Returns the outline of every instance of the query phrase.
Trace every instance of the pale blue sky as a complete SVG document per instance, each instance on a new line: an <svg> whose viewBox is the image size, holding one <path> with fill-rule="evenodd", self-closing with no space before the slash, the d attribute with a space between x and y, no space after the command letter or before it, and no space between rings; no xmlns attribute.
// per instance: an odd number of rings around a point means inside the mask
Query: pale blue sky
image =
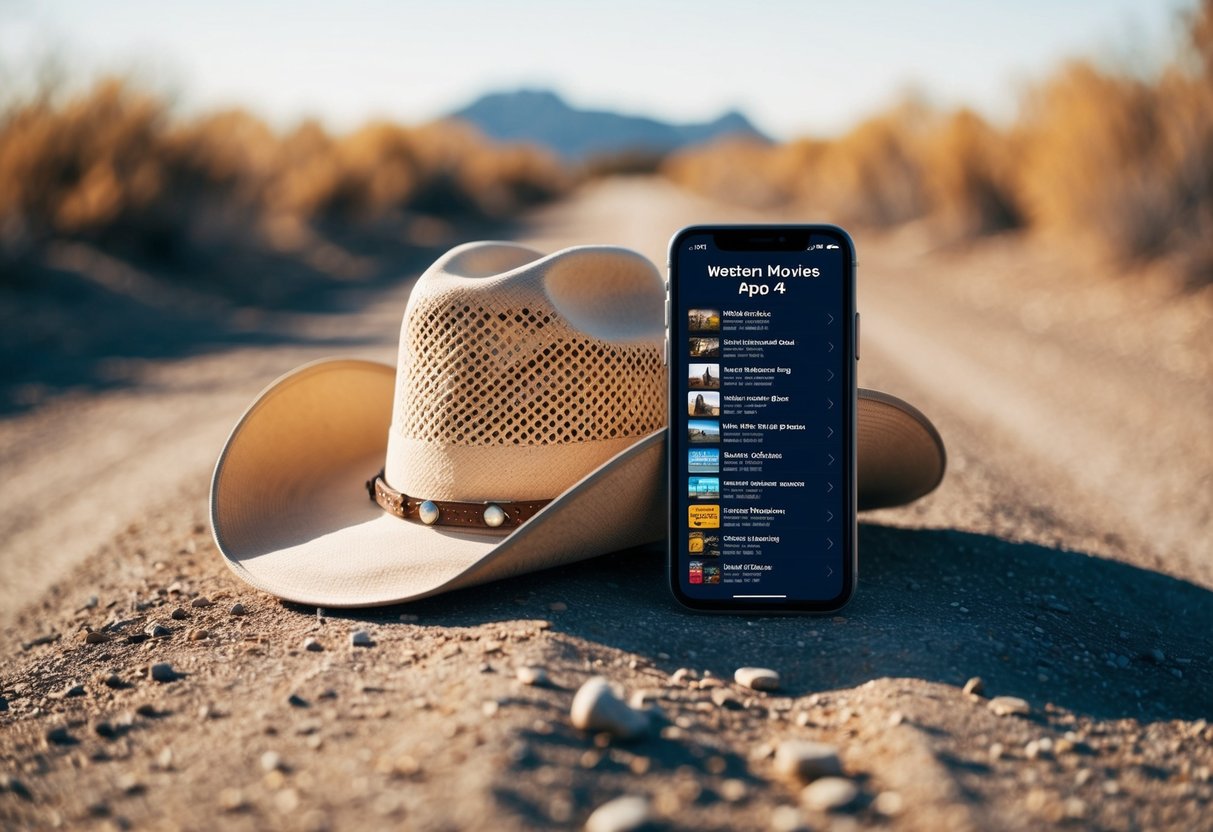
<svg viewBox="0 0 1213 832"><path fill-rule="evenodd" d="M1175 11L1192 6L1183 0L1028 0L989 2L874 0L867 2L741 2L634 0L593 4L571 0L432 2L354 0L338 3L207 0L193 4L168 0L0 0L0 67L11 76L38 54L55 53L81 78L103 70L136 70L179 94L186 110L243 105L282 125L312 114L343 130L375 115L416 123L443 114L486 90L550 86L579 106L616 109L672 120L703 120L735 106L777 137L835 133L914 86L945 105L968 104L995 118L1010 117L1023 84L1043 77L1069 55L1095 55L1148 67L1173 44Z"/></svg>

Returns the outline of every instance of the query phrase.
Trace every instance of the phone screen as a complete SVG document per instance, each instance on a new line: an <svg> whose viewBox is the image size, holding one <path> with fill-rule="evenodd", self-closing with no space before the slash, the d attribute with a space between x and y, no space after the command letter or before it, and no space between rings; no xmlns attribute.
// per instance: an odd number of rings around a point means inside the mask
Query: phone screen
<svg viewBox="0 0 1213 832"><path fill-rule="evenodd" d="M849 599L855 582L855 493L854 470L855 344L854 251L848 234L832 226L686 228L671 241L668 363L670 368L670 580L675 595L683 604L703 610L826 611L840 608Z"/></svg>

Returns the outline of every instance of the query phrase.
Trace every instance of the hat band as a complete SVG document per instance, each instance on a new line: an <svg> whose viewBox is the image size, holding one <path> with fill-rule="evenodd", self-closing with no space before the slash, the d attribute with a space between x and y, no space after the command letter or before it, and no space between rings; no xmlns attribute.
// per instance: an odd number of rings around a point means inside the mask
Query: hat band
<svg viewBox="0 0 1213 832"><path fill-rule="evenodd" d="M384 479L385 472L381 470L378 475L365 483L370 498L388 513L400 518L429 525L487 528L515 528L520 526L546 506L552 500L466 502L439 500L424 500L407 495L389 486Z"/></svg>

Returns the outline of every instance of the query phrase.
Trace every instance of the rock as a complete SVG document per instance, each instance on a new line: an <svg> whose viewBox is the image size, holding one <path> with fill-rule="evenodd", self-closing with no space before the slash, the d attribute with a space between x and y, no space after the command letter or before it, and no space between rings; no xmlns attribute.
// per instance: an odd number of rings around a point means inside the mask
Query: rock
<svg viewBox="0 0 1213 832"><path fill-rule="evenodd" d="M297 694L293 693L288 696L288 704L293 707L300 708L306 708L311 706L304 698Z"/></svg>
<svg viewBox="0 0 1213 832"><path fill-rule="evenodd" d="M198 609L208 608L214 605L214 602L205 596L201 595L191 600L191 606Z"/></svg>
<svg viewBox="0 0 1213 832"><path fill-rule="evenodd" d="M99 631L88 631L84 638L86 644L100 644L108 642L111 640L111 636L105 632Z"/></svg>
<svg viewBox="0 0 1213 832"><path fill-rule="evenodd" d="M873 801L872 807L877 813L888 817L892 817L898 815L903 811L905 802L901 794L895 791L885 791L878 794Z"/></svg>
<svg viewBox="0 0 1213 832"><path fill-rule="evenodd" d="M375 645L369 633L365 630L358 630L350 633L350 642L352 647L371 647Z"/></svg>
<svg viewBox="0 0 1213 832"><path fill-rule="evenodd" d="M283 770L284 766L282 759L279 753L275 751L265 751L260 758L260 764L262 769L267 772Z"/></svg>
<svg viewBox="0 0 1213 832"><path fill-rule="evenodd" d="M209 631L205 629L194 629L189 632L188 640L194 642L209 639L210 635Z"/></svg>
<svg viewBox="0 0 1213 832"><path fill-rule="evenodd" d="M0 776L0 791L7 791L25 800L32 800L32 794L24 783L14 776L9 775L7 776Z"/></svg>
<svg viewBox="0 0 1213 832"><path fill-rule="evenodd" d="M96 734L101 737L107 739L114 739L118 737L120 732L113 724L107 721L98 721L93 727Z"/></svg>
<svg viewBox="0 0 1213 832"><path fill-rule="evenodd" d="M238 789L229 787L221 790L218 795L218 801L221 809L228 812L235 812L244 809L247 805L242 792Z"/></svg>
<svg viewBox="0 0 1213 832"><path fill-rule="evenodd" d="M56 745L74 745L78 741L73 737L65 726L55 726L48 729L44 735L48 743Z"/></svg>
<svg viewBox="0 0 1213 832"><path fill-rule="evenodd" d="M175 620L184 620L188 618L188 614L182 607L177 607L170 613L170 617Z"/></svg>
<svg viewBox="0 0 1213 832"><path fill-rule="evenodd" d="M154 705L147 703L143 703L138 706L135 712L140 716L150 718L155 718L161 715Z"/></svg>
<svg viewBox="0 0 1213 832"><path fill-rule="evenodd" d="M718 688L712 690L710 695L713 702L719 707L734 710L740 710L744 708L742 704L728 689Z"/></svg>
<svg viewBox="0 0 1213 832"><path fill-rule="evenodd" d="M172 632L170 628L155 621L150 621L145 627L145 633L152 638L160 638L170 636Z"/></svg>
<svg viewBox="0 0 1213 832"><path fill-rule="evenodd" d="M82 684L77 683L71 684L62 691L59 695L62 698L71 698L85 696L86 694L86 689Z"/></svg>
<svg viewBox="0 0 1213 832"><path fill-rule="evenodd" d="M997 715L1002 716L1018 715L1025 716L1031 714L1031 707L1027 701L1019 697L1007 696L998 696L990 700L988 704L989 709Z"/></svg>
<svg viewBox="0 0 1213 832"><path fill-rule="evenodd" d="M735 670L734 681L738 684L758 691L773 691L778 689L780 685L780 678L779 673L771 669L756 667L742 667Z"/></svg>
<svg viewBox="0 0 1213 832"><path fill-rule="evenodd" d="M963 693L975 696L981 696L984 692L984 683L981 677L975 677L970 678L965 684L963 688Z"/></svg>
<svg viewBox="0 0 1213 832"><path fill-rule="evenodd" d="M682 685L696 678L695 670L683 667L676 670L669 678L669 683L673 685Z"/></svg>
<svg viewBox="0 0 1213 832"><path fill-rule="evenodd" d="M771 813L771 829L775 832L806 832L810 829L800 811L795 806L783 805L778 807Z"/></svg>
<svg viewBox="0 0 1213 832"><path fill-rule="evenodd" d="M605 731L621 739L634 739L649 733L650 719L647 713L634 709L617 697L604 677L595 676L582 685L574 697L570 712L572 723L578 728L591 731Z"/></svg>
<svg viewBox="0 0 1213 832"><path fill-rule="evenodd" d="M748 794L748 788L743 780L736 778L728 778L721 783L719 791L721 797L726 801L732 803L740 802L746 798Z"/></svg>
<svg viewBox="0 0 1213 832"><path fill-rule="evenodd" d="M247 615L247 611L243 604L239 602L233 604L229 611L230 615L237 616L243 616Z"/></svg>
<svg viewBox="0 0 1213 832"><path fill-rule="evenodd" d="M112 689L122 689L128 686L126 683L117 673L110 673L103 680L104 685Z"/></svg>
<svg viewBox="0 0 1213 832"><path fill-rule="evenodd" d="M827 744L801 740L784 740L776 749L774 763L776 769L782 776L795 777L807 781L822 777L842 775L842 767L837 748Z"/></svg>
<svg viewBox="0 0 1213 832"><path fill-rule="evenodd" d="M171 682L181 678L181 674L176 671L170 663L164 662L152 664L149 669L148 675L150 679L158 682L165 683Z"/></svg>
<svg viewBox="0 0 1213 832"><path fill-rule="evenodd" d="M305 650L313 652L320 652L324 650L323 644L318 640L312 637L309 637L305 639L303 646Z"/></svg>
<svg viewBox="0 0 1213 832"><path fill-rule="evenodd" d="M517 668L516 673L516 678L525 685L541 687L546 686L550 683L550 678L545 668L537 666L522 666Z"/></svg>
<svg viewBox="0 0 1213 832"><path fill-rule="evenodd" d="M840 777L828 776L816 780L805 787L801 793L801 800L806 807L820 811L839 811L852 806L858 798L860 793L858 788L851 780Z"/></svg>
<svg viewBox="0 0 1213 832"><path fill-rule="evenodd" d="M651 808L647 798L636 796L622 796L609 801L598 807L588 818L585 825L586 832L629 832L640 829L651 821Z"/></svg>

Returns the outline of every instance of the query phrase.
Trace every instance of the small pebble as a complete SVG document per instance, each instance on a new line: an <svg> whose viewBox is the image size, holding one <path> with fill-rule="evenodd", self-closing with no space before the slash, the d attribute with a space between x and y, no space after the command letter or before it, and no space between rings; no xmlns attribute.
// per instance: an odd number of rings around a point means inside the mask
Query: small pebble
<svg viewBox="0 0 1213 832"><path fill-rule="evenodd" d="M963 688L963 693L974 696L981 696L984 692L984 683L981 677L975 677L970 678L965 684Z"/></svg>
<svg viewBox="0 0 1213 832"><path fill-rule="evenodd" d="M213 606L214 604L210 599L205 596L198 596L191 601L191 606L195 608L207 608Z"/></svg>
<svg viewBox="0 0 1213 832"><path fill-rule="evenodd" d="M1020 715L1025 716L1031 714L1031 708L1028 702L1022 698L1010 696L999 696L989 700L988 707L994 714L1001 716Z"/></svg>
<svg viewBox="0 0 1213 832"><path fill-rule="evenodd" d="M779 673L771 669L756 667L742 667L735 670L734 681L738 684L758 691L774 691L780 687L780 678Z"/></svg>
<svg viewBox="0 0 1213 832"><path fill-rule="evenodd" d="M828 776L816 780L805 787L801 794L801 799L806 807L820 811L839 811L852 806L858 798L860 793L858 787L850 780L842 777Z"/></svg>
<svg viewBox="0 0 1213 832"><path fill-rule="evenodd" d="M99 631L89 631L85 637L85 642L89 644L98 644L105 643L111 640L111 636L105 632Z"/></svg>
<svg viewBox="0 0 1213 832"><path fill-rule="evenodd" d="M634 709L617 697L604 677L596 676L584 683L574 696L570 713L572 722L576 728L593 731L605 731L621 739L633 739L648 733L650 726L650 718L646 712Z"/></svg>
<svg viewBox="0 0 1213 832"><path fill-rule="evenodd" d="M81 684L76 683L70 685L61 692L60 696L63 698L69 698L80 697L86 695L86 688Z"/></svg>
<svg viewBox="0 0 1213 832"><path fill-rule="evenodd" d="M23 799L28 800L32 800L32 794L24 782L13 776L0 776L0 791L7 791Z"/></svg>
<svg viewBox="0 0 1213 832"><path fill-rule="evenodd" d="M358 647L373 647L374 643L369 633L364 630L358 630L350 633L350 640L351 646Z"/></svg>
<svg viewBox="0 0 1213 832"><path fill-rule="evenodd" d="M145 628L145 633L152 638L160 638L170 636L172 632L168 627L155 621L150 621Z"/></svg>
<svg viewBox="0 0 1213 832"><path fill-rule="evenodd" d="M184 620L188 618L188 614L182 607L177 607L170 613L170 617L175 620Z"/></svg>
<svg viewBox="0 0 1213 832"><path fill-rule="evenodd" d="M900 793L893 791L884 791L877 795L872 804L874 810L878 813L887 817L892 817L898 815L903 811L905 802Z"/></svg>
<svg viewBox="0 0 1213 832"><path fill-rule="evenodd" d="M744 706L728 689L719 688L711 690L711 700L719 707L732 710L741 710Z"/></svg>
<svg viewBox="0 0 1213 832"><path fill-rule="evenodd" d="M309 707L309 703L302 697L293 693L288 698L288 704L293 707L300 708L305 708Z"/></svg>
<svg viewBox="0 0 1213 832"><path fill-rule="evenodd" d="M827 744L802 740L785 740L780 743L776 750L774 764L777 771L786 777L797 777L806 781L822 777L839 775L843 772L838 750L833 746Z"/></svg>
<svg viewBox="0 0 1213 832"><path fill-rule="evenodd" d="M516 673L516 678L522 683L529 686L535 686L540 687L547 686L550 682L549 676L545 668L536 666L522 666L517 668Z"/></svg>
<svg viewBox="0 0 1213 832"><path fill-rule="evenodd" d="M748 791L746 784L743 780L736 778L730 778L723 781L720 786L719 792L721 797L726 801L732 803L736 803L742 801L747 797Z"/></svg>
<svg viewBox="0 0 1213 832"><path fill-rule="evenodd" d="M649 802L647 798L636 796L621 796L601 805L590 815L585 824L585 832L630 832L640 829L650 822L652 816Z"/></svg>
<svg viewBox="0 0 1213 832"><path fill-rule="evenodd" d="M49 743L57 745L69 745L77 743L65 726L56 726L46 730L45 737Z"/></svg>
<svg viewBox="0 0 1213 832"><path fill-rule="evenodd" d="M696 674L694 670L684 667L676 670L669 678L670 685L680 685L696 678Z"/></svg>
<svg viewBox="0 0 1213 832"><path fill-rule="evenodd" d="M120 733L111 722L105 721L98 721L93 727L96 734L101 737L107 739L115 739Z"/></svg>
<svg viewBox="0 0 1213 832"><path fill-rule="evenodd" d="M189 632L188 640L194 642L209 639L210 635L209 631L205 629L194 629Z"/></svg>
<svg viewBox="0 0 1213 832"><path fill-rule="evenodd" d="M238 789L229 787L221 790L218 796L218 801L221 809L225 811L232 812L240 811L246 807L246 802L242 792Z"/></svg>
<svg viewBox="0 0 1213 832"><path fill-rule="evenodd" d="M135 712L140 716L151 718L159 716L159 712L154 705L147 703L143 703L138 706Z"/></svg>
<svg viewBox="0 0 1213 832"><path fill-rule="evenodd" d="M112 689L122 689L127 685L117 673L111 673L104 678L103 683L108 687Z"/></svg>
<svg viewBox="0 0 1213 832"><path fill-rule="evenodd" d="M279 753L275 751L265 751L260 758L260 764L263 770L267 772L279 771L284 769L282 758Z"/></svg>
<svg viewBox="0 0 1213 832"><path fill-rule="evenodd" d="M782 805L775 808L771 815L771 826L772 832L806 832L810 829L800 811L795 806Z"/></svg>
<svg viewBox="0 0 1213 832"><path fill-rule="evenodd" d="M177 680L181 675L173 667L169 662L153 663L149 669L149 678L155 681L165 683Z"/></svg>
<svg viewBox="0 0 1213 832"><path fill-rule="evenodd" d="M313 652L320 652L324 650L323 644L318 639L311 637L309 637L304 640L303 646L305 650Z"/></svg>

